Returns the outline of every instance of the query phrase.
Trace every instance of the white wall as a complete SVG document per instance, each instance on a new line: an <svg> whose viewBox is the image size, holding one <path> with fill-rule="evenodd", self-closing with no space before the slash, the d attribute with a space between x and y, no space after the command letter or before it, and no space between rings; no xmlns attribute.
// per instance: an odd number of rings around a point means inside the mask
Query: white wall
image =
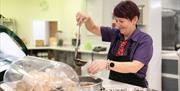
<svg viewBox="0 0 180 91"><path fill-rule="evenodd" d="M111 26L112 19L112 15L114 7L122 0L103 0L103 25L107 26ZM144 9L143 7L144 11L144 19L143 17L144 21L145 26L147 23L147 17L146 19L147 11L147 7L146 2L148 1L144 0L132 0L138 5L145 5Z"/></svg>
<svg viewBox="0 0 180 91"><path fill-rule="evenodd" d="M61 21L59 22L61 26L60 26L59 30L60 28L63 32L63 36L64 34L63 38L65 41L63 42L66 42L66 45L71 45L71 39L75 36L75 32L76 32L78 28L75 17L77 12L83 10L84 10L85 5L84 7L85 0L63 0L64 1L63 5L64 5L62 14L64 15L61 17L63 21ZM62 0L60 0L58 0L60 1Z"/></svg>
<svg viewBox="0 0 180 91"><path fill-rule="evenodd" d="M153 43L154 49L153 56L149 65L148 71L147 78L149 82L149 87L154 89L158 89L156 90L161 91L161 58L162 60L161 52L162 46L161 42L162 44L162 40L161 38L162 34L161 31L162 33L161 24L162 24L161 19L161 0L150 0L146 3L148 3L148 17L147 15L148 21L148 25L147 32L151 35L153 39Z"/></svg>
<svg viewBox="0 0 180 91"><path fill-rule="evenodd" d="M162 0L162 7L165 8L177 9L180 10L180 0Z"/></svg>

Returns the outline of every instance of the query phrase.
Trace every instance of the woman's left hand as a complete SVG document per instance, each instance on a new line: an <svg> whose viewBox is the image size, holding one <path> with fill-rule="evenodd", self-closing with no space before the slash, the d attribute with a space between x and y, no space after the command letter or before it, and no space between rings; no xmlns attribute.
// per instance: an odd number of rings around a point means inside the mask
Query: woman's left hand
<svg viewBox="0 0 180 91"><path fill-rule="evenodd" d="M89 72L87 73L94 74L95 74L100 71L104 69L106 69L108 61L106 60L94 60L96 61L92 61L92 62L88 67L87 71Z"/></svg>

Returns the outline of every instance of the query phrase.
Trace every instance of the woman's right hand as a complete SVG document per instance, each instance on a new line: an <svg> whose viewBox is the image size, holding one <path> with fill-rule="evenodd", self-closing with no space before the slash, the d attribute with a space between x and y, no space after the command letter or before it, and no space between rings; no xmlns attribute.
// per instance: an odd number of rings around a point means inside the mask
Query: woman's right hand
<svg viewBox="0 0 180 91"><path fill-rule="evenodd" d="M101 36L101 34L100 27L94 23L90 16L82 12L78 12L76 15L76 17L77 25L80 26L84 23L85 23L85 27L86 27L88 31L96 35Z"/></svg>
<svg viewBox="0 0 180 91"><path fill-rule="evenodd" d="M91 75L98 73L98 72L103 70L107 68L108 61L107 60L103 60L102 58L102 60L100 59L98 60L91 61L93 62L89 65L87 70L89 74L93 74Z"/></svg>
<svg viewBox="0 0 180 91"><path fill-rule="evenodd" d="M78 24L80 26L87 21L87 20L91 18L86 14L81 12L78 12L76 15L77 26Z"/></svg>

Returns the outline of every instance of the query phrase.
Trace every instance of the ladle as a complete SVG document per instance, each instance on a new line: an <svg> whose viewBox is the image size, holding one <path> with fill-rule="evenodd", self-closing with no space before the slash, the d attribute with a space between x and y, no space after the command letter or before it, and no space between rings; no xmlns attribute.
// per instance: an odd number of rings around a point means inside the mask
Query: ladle
<svg viewBox="0 0 180 91"><path fill-rule="evenodd" d="M78 51L80 44L80 29L81 27L79 25L78 32L76 37L76 41L75 52L74 60L76 65L78 66L82 66L86 64L87 62L86 61L79 58L78 57Z"/></svg>
<svg viewBox="0 0 180 91"><path fill-rule="evenodd" d="M85 60L79 59L73 59L75 60L75 64L78 66L84 66L87 62Z"/></svg>

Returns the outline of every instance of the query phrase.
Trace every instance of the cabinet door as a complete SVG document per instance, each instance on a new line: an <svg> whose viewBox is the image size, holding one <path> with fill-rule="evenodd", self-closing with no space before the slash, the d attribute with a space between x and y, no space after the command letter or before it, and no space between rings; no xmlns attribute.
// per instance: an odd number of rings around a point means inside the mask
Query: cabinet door
<svg viewBox="0 0 180 91"><path fill-rule="evenodd" d="M168 59L162 59L162 73L165 73L178 75L178 60Z"/></svg>
<svg viewBox="0 0 180 91"><path fill-rule="evenodd" d="M180 60L176 59L162 59L162 90L165 91L178 91L179 80L178 67L178 61Z"/></svg>
<svg viewBox="0 0 180 91"><path fill-rule="evenodd" d="M178 79L170 78L166 77L162 77L162 90L165 91L178 91Z"/></svg>

